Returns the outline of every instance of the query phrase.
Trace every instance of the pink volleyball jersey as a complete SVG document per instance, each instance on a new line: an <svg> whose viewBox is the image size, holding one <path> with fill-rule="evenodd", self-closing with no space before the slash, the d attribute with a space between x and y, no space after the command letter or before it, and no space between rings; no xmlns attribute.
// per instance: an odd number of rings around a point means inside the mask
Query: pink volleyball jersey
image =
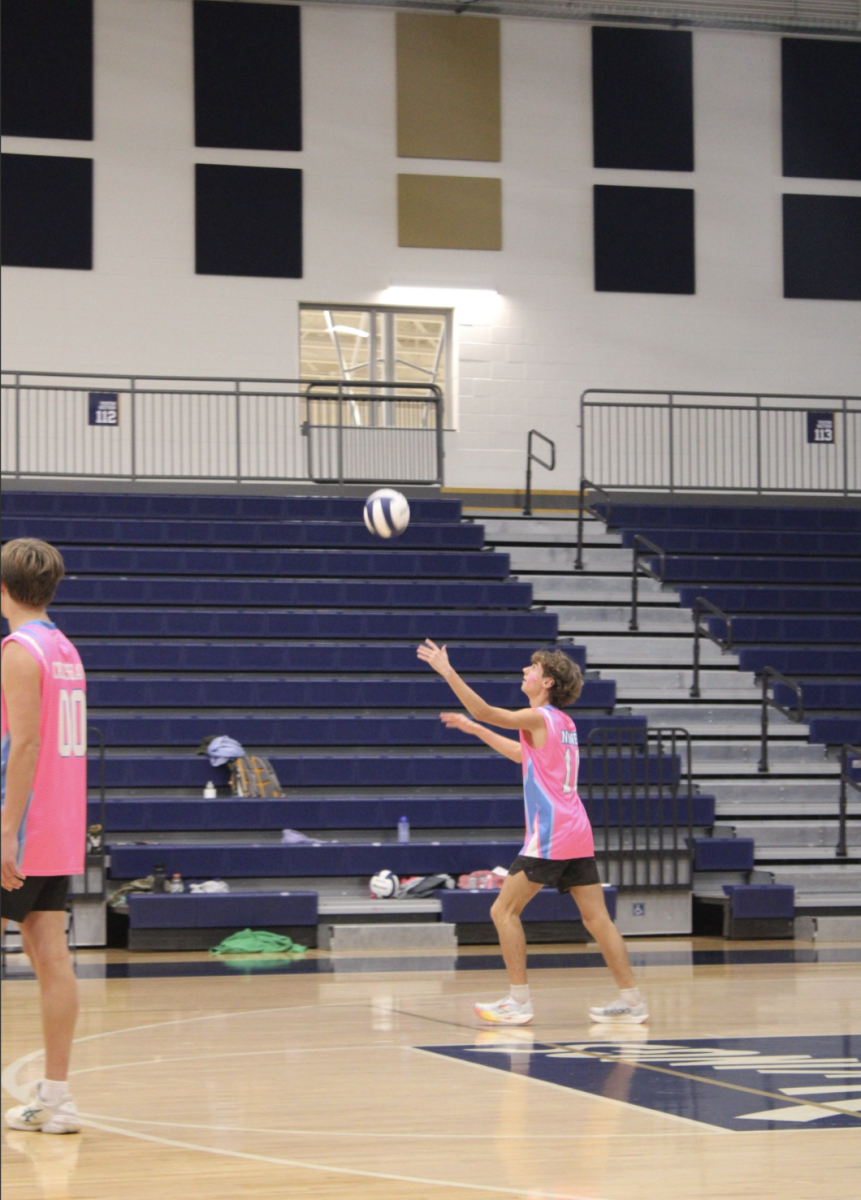
<svg viewBox="0 0 861 1200"><path fill-rule="evenodd" d="M524 730L520 732L526 816L526 841L521 853L526 856L546 859L561 860L594 856L594 844L591 826L577 791L579 751L575 724L567 714L549 704L539 709L547 727L547 739L538 750L529 745Z"/></svg>
<svg viewBox="0 0 861 1200"><path fill-rule="evenodd" d="M86 680L78 651L52 622L34 621L24 624L2 642L3 650L11 640L23 647L39 663L41 678L40 748L32 790L19 829L19 867L26 876L50 876L83 873L86 830L87 747ZM2 698L2 797L5 804L6 776L10 742L5 694Z"/></svg>

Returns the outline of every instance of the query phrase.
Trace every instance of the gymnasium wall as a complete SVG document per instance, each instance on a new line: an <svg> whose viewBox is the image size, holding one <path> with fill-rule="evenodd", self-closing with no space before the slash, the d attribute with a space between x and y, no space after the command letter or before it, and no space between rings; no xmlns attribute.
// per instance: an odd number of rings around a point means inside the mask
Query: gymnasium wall
<svg viewBox="0 0 861 1200"><path fill-rule="evenodd" d="M780 36L695 29L692 39L694 170L656 170L593 166L592 30L580 22L510 19L499 21L501 159L398 158L395 12L309 4L301 7L301 150L195 147L192 0L94 0L93 141L4 135L3 153L93 159L92 269L3 267L2 355L5 369L153 374L294 377L298 374L299 303L382 304L392 283L498 290L493 314L456 316L456 356L446 444L446 483L459 488L508 488L522 484L527 430L534 427L558 441L558 471L535 479L536 486L576 488L579 465L576 400L585 387L858 393L861 370L861 304L850 300L785 298L782 232L784 193L861 199L859 180L782 177ZM206 165L301 170L301 259L286 255L293 278L196 273L195 177ZM593 190L611 202L620 188L692 189L695 236L694 271L675 294L595 289ZM398 175L464 177L501 187L501 249L437 249L399 244Z"/></svg>

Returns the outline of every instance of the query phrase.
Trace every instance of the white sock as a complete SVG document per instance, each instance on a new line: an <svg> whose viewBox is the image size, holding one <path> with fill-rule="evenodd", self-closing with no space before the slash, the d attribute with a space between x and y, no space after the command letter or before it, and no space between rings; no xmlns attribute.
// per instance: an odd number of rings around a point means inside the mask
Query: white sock
<svg viewBox="0 0 861 1200"><path fill-rule="evenodd" d="M641 1001L640 993L638 987L628 989L620 989L620 995L625 1004L631 1007L638 1005Z"/></svg>
<svg viewBox="0 0 861 1200"><path fill-rule="evenodd" d="M45 1079L39 1084L39 1097L41 1101L48 1105L55 1105L60 1103L68 1094L68 1088L67 1081L56 1081Z"/></svg>
<svg viewBox="0 0 861 1200"><path fill-rule="evenodd" d="M512 985L510 988L510 996L519 1004L525 1004L530 998L530 990L528 984L522 985Z"/></svg>

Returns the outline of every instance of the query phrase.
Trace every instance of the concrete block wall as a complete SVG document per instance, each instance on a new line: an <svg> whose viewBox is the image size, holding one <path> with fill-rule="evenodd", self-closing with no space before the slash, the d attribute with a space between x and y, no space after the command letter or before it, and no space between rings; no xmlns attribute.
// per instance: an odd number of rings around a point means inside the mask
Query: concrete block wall
<svg viewBox="0 0 861 1200"><path fill-rule="evenodd" d="M782 179L780 140L780 40L777 35L694 29L695 170L691 175L592 168L590 28L586 23L509 18L502 20L502 163L402 161L396 157L395 14L389 10L303 4L303 151L295 153L202 149L193 146L192 0L95 0L95 139L90 143L4 137L3 151L91 156L95 159L95 256L93 272L3 268L3 362L10 369L157 374L294 377L299 373L299 304L386 304L388 287L400 283L499 291L494 311L476 320L456 302L453 383L446 440L446 482L456 488L507 489L522 485L527 430L535 427L558 442L558 469L552 477L536 471L535 486L574 489L579 473L578 397L586 387L857 393L861 369L861 304L783 299L780 198L785 190L861 196L861 183ZM305 277L301 280L225 278L194 275L194 162L301 167L304 173ZM697 294L689 296L596 293L593 288L592 187L597 182L695 188ZM401 171L500 176L503 182L503 251L408 250L397 246L396 174Z"/></svg>

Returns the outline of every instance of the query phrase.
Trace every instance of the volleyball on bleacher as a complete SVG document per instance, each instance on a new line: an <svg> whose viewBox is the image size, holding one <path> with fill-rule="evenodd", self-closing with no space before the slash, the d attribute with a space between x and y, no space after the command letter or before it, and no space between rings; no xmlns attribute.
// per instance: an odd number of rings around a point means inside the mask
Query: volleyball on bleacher
<svg viewBox="0 0 861 1200"><path fill-rule="evenodd" d="M378 898L393 898L397 896L400 888L398 877L391 870L383 870L374 875L370 882L370 888L372 895Z"/></svg>
<svg viewBox="0 0 861 1200"><path fill-rule="evenodd" d="M392 488L383 488L375 491L365 500L364 519L366 526L371 533L382 538L389 538L400 535L407 527L410 517L409 503L404 495Z"/></svg>

